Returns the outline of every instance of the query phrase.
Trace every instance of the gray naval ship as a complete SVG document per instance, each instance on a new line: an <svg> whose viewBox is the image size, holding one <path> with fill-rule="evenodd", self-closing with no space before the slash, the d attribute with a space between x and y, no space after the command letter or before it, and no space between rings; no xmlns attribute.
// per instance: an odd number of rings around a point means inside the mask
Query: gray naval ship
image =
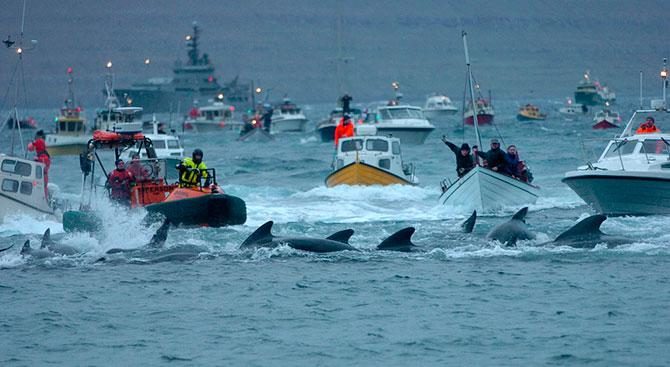
<svg viewBox="0 0 670 367"><path fill-rule="evenodd" d="M193 22L193 34L186 36L188 52L188 58L186 64L177 59L173 71L173 77L152 78L144 82L132 84L130 88L114 90L117 97L125 106L142 106L145 113L161 113L181 111L185 111L192 106L194 101L206 102L212 99L222 100L239 108L247 108L250 104L251 87L249 83L240 82L239 76L221 86L214 75L215 69L207 53L200 54L199 44L200 32L198 24Z"/></svg>

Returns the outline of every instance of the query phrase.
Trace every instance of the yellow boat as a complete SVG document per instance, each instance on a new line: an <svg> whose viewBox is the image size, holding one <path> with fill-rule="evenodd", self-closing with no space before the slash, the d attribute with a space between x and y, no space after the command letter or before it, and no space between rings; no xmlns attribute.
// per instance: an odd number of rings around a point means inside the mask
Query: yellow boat
<svg viewBox="0 0 670 367"><path fill-rule="evenodd" d="M516 118L520 121L543 120L545 120L547 116L546 114L540 112L538 107L531 104L527 104L520 108Z"/></svg>
<svg viewBox="0 0 670 367"><path fill-rule="evenodd" d="M403 165L400 148L400 139L382 136L376 136L371 131L377 132L374 126L361 125L357 127L357 137L343 138L338 142L335 169L325 180L326 187L333 187L339 185L391 185L395 184L408 185L415 185L419 183L414 173L414 165Z"/></svg>
<svg viewBox="0 0 670 367"><path fill-rule="evenodd" d="M84 119L81 115L82 108L77 106L75 101L73 87L72 68L68 68L68 81L69 93L64 105L60 112L60 116L55 119L56 129L56 133L51 133L46 136L46 145L48 153L52 156L65 155L78 155L84 151L91 137L86 131L86 124Z"/></svg>

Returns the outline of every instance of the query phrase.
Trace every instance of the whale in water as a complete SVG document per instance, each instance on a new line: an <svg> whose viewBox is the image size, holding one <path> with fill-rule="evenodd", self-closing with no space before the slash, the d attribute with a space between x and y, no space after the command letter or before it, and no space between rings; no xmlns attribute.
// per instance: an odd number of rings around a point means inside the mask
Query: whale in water
<svg viewBox="0 0 670 367"><path fill-rule="evenodd" d="M609 249L624 244L628 244L634 242L633 240L628 238L609 235L602 232L599 228L607 218L605 215L597 214L588 217L580 221L567 230L560 234L555 240L548 242L542 245L567 246L578 248L593 248L597 245L602 243L606 244Z"/></svg>
<svg viewBox="0 0 670 367"><path fill-rule="evenodd" d="M496 226L487 234L487 239L498 241L506 246L514 246L520 240L530 240L535 238L534 234L530 232L526 223L525 218L528 212L528 208L524 207L514 214L511 219Z"/></svg>
<svg viewBox="0 0 670 367"><path fill-rule="evenodd" d="M295 249L311 252L321 253L325 253L349 250L350 251L360 251L347 243L355 231L348 229L337 232L324 239L307 237L292 237L276 236L272 234L273 221L268 221L255 230L240 246L241 249L248 248L256 248L260 247L273 248L283 244Z"/></svg>

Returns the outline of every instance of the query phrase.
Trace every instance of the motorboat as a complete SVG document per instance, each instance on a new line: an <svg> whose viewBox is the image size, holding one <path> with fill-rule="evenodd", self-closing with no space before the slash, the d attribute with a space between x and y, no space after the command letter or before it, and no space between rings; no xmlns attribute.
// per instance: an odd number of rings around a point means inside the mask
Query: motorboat
<svg viewBox="0 0 670 367"><path fill-rule="evenodd" d="M435 128L425 117L421 108L416 106L412 106L403 104L383 106L378 107L375 116L375 125L377 135L384 136L390 136L398 138L405 144L423 144L430 134Z"/></svg>
<svg viewBox="0 0 670 367"><path fill-rule="evenodd" d="M495 115L495 111L491 103L490 98L486 99L480 95L474 99L477 113L477 119L479 125L487 125L493 123ZM468 102L468 106L464 107L463 120L466 125L474 125L474 114L472 106L472 103Z"/></svg>
<svg viewBox="0 0 670 367"><path fill-rule="evenodd" d="M546 114L541 112L537 106L530 104L526 104L519 109L517 116L517 121L532 121L545 120L547 116Z"/></svg>
<svg viewBox="0 0 670 367"><path fill-rule="evenodd" d="M539 188L527 181L505 175L478 165L466 174L452 182L447 179L442 182L442 193L439 200L442 205L458 210L469 211L476 210L480 213L488 213L507 208L517 208L526 205L535 203L539 195ZM462 33L468 77L466 85L472 100L476 100L467 43L466 32ZM479 126L478 116L473 116L473 123L477 144L482 147Z"/></svg>
<svg viewBox="0 0 670 367"><path fill-rule="evenodd" d="M611 216L630 215L670 215L670 116L666 100L666 86L668 71L665 63L660 75L663 81L663 98L652 101L650 109L640 109L635 111L619 136L610 140L603 152L595 163L589 163L565 174L563 181L589 205L599 213ZM651 129L644 125L650 116L654 119L655 126Z"/></svg>
<svg viewBox="0 0 670 367"><path fill-rule="evenodd" d="M138 107L121 107L114 91L113 82L113 76L111 71L112 65L109 61L106 66L108 71L105 78L105 85L106 97L103 108L96 110L96 115L93 128L95 130L129 134L137 133L142 131L143 125L141 119L144 108Z"/></svg>
<svg viewBox="0 0 670 367"><path fill-rule="evenodd" d="M589 110L587 106L582 104L574 103L572 99L568 98L563 106L559 108L559 113L564 119L569 121L573 121L577 119L581 116L583 116L587 114Z"/></svg>
<svg viewBox="0 0 670 367"><path fill-rule="evenodd" d="M574 94L574 99L577 104L582 104L587 106L602 105L606 102L611 103L616 100L616 96L614 92L610 91L608 87L600 84L597 80L592 79L589 71L587 70L584 74L582 79L578 85Z"/></svg>
<svg viewBox="0 0 670 367"><path fill-rule="evenodd" d="M435 95L428 97L423 108L424 114L428 120L433 121L438 121L446 119L454 115L458 112L458 108L456 107L448 96L442 95Z"/></svg>
<svg viewBox="0 0 670 367"><path fill-rule="evenodd" d="M252 117L243 127L237 140L247 142L265 142L274 140L274 136L273 136L264 128L261 120L261 116L257 114Z"/></svg>
<svg viewBox="0 0 670 367"><path fill-rule="evenodd" d="M273 108L272 121L270 131L272 134L284 132L300 132L304 131L308 120L305 116L300 108L288 98L284 98L283 102L277 105Z"/></svg>
<svg viewBox="0 0 670 367"><path fill-rule="evenodd" d="M221 102L212 102L211 104L201 107L193 107L184 121L184 130L190 130L194 132L202 133L227 130L235 131L239 131L242 125L242 121L234 121L234 115L235 107Z"/></svg>
<svg viewBox="0 0 670 367"><path fill-rule="evenodd" d="M139 143L140 149L147 151L148 159L128 162L126 169L133 173L135 185L131 186L129 208L145 208L149 213L159 213L175 225L202 226L218 227L227 225L242 224L246 221L246 205L242 199L225 193L217 182L215 169L206 169L208 179L203 185L202 180L194 187L182 187L176 183L178 179L174 166L170 166L165 159L158 159L153 153L153 142L141 133L127 134L113 132L95 131L89 145L90 149L80 162L83 177L81 207L77 210L66 211L63 215L63 226L66 231L93 231L99 229L101 222L94 209L95 205L99 205L94 194L97 185L96 178L96 163L103 165L98 150L113 150L116 160L128 149L135 149ZM101 166L101 172L108 172Z"/></svg>
<svg viewBox="0 0 670 367"><path fill-rule="evenodd" d="M343 117L343 109L338 107L330 112L329 117L319 122L316 126L316 131L320 138L322 142L329 142L334 140L334 133L337 126ZM357 108L350 108L350 117L353 121L362 122L362 111Z"/></svg>
<svg viewBox="0 0 670 367"><path fill-rule="evenodd" d="M151 140L153 151L153 155L158 159L164 159L169 162L167 164L173 166L184 158L184 149L178 136L159 131L160 124L156 119L154 114L152 121L153 132L149 134L142 134L147 138ZM135 149L130 149L124 150L120 156L124 161L129 162L134 154L138 154L140 159L148 159L149 155L146 149L142 149L142 142L138 141L135 145Z"/></svg>
<svg viewBox="0 0 670 367"><path fill-rule="evenodd" d="M0 154L0 222L3 222L7 216L15 214L25 214L38 217L43 216L50 217L56 219L56 211L52 201L50 199L50 195L45 187L44 164L31 160Z"/></svg>
<svg viewBox="0 0 670 367"><path fill-rule="evenodd" d="M376 127L371 125L357 125L356 130L356 136L347 138L341 138L338 143L333 172L328 175L324 182L328 188L340 185L390 185L394 184L407 185L417 185L418 181L413 164L404 164L401 155L400 139L393 137L381 136L377 135Z"/></svg>
<svg viewBox="0 0 670 367"><path fill-rule="evenodd" d="M595 114L593 119L594 125L591 127L594 129L603 129L618 128L621 121L621 118L618 112L613 111L608 108L609 104L606 102L606 107Z"/></svg>
<svg viewBox="0 0 670 367"><path fill-rule="evenodd" d="M87 132L87 128L85 120L81 114L82 108L76 104L73 85L72 68L67 68L68 78L68 96L63 107L60 109L60 114L55 120L55 132L47 135L45 140L48 152L51 156L66 155L78 155L84 151L91 136Z"/></svg>
<svg viewBox="0 0 670 367"><path fill-rule="evenodd" d="M18 125L15 119L11 117L6 120L5 126L9 129L36 129L37 127L37 121L32 117L28 117L23 119L19 119Z"/></svg>

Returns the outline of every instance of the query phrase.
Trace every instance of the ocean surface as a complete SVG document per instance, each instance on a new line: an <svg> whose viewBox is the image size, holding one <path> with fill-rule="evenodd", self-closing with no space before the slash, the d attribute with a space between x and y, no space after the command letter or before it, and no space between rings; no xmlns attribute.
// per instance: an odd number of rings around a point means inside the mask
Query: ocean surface
<svg viewBox="0 0 670 367"><path fill-rule="evenodd" d="M187 151L203 148L207 165L216 168L225 191L246 200L249 218L245 225L226 228L178 228L170 231L166 246L198 245L208 247L208 254L195 261L143 264L141 259L101 263L96 261L111 247L138 248L147 243L157 227L142 227L143 211L124 212L101 205L106 227L101 235L65 234L58 222L24 216L12 217L0 225L0 249L12 244L16 247L0 255L0 366L67 365L234 365L238 366L465 365L517 366L522 365L663 366L670 362L670 272L670 218L657 216L609 218L602 226L604 232L633 239L632 243L609 250L604 243L593 249L540 246L593 212L560 180L565 172L596 158L615 131L593 131L589 118L571 122L561 120L556 111L563 101L533 100L551 115L544 123L520 123L513 118L521 101L498 100L497 126L482 128L484 141L501 134L506 144L516 144L542 190L542 197L531 207L527 221L537 238L510 249L485 239L486 232L520 208L510 208L478 219L474 234L461 234L460 224L468 214L439 205L440 180L455 177L454 156L438 139L444 134L456 142L474 143L474 133L455 118L441 122L423 146L403 146L404 161L414 163L421 183L415 187L324 187L333 155L332 143L321 143L312 132L279 135L270 143L237 143L235 133L181 135ZM350 244L364 251L317 255L287 248L239 250L240 243L267 219L275 221L274 234L325 237L346 227L356 230ZM19 249L27 238L36 246L47 227L63 241L82 250L82 255L38 260L19 256ZM49 179L60 187L59 198L78 199L81 183L77 157L55 157ZM374 251L374 247L387 236L406 226L417 227L413 240L422 251L408 254ZM306 105L310 129L329 112L331 105ZM31 111L45 127L56 111ZM620 101L617 107L626 120L635 101ZM0 152L8 153L9 132L2 131Z"/></svg>

